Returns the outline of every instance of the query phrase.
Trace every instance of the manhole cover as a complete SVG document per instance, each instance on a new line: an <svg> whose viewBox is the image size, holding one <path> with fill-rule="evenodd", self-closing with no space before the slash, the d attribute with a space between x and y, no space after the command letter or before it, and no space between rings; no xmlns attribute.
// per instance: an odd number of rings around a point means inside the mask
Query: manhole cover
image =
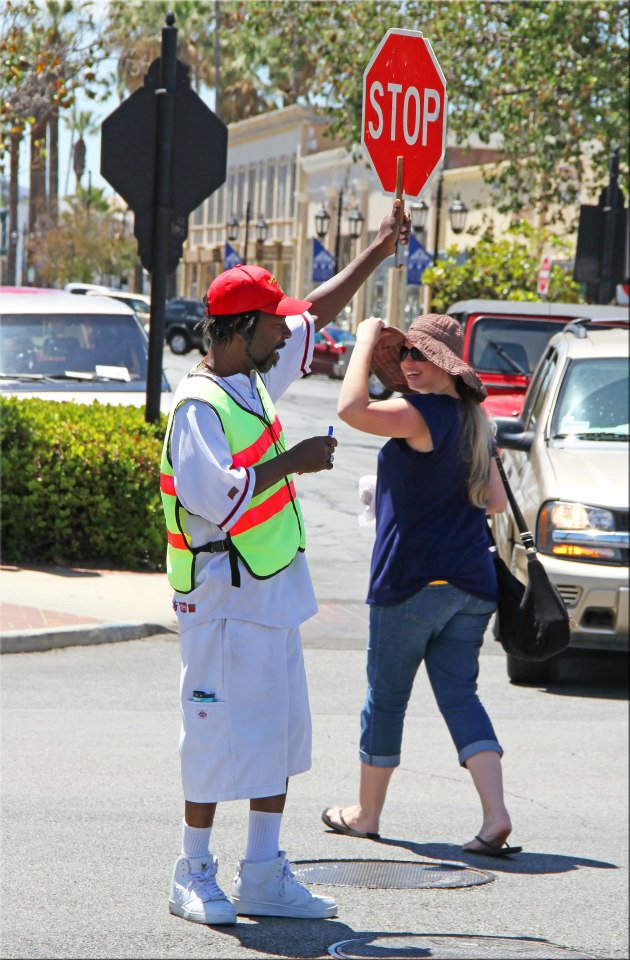
<svg viewBox="0 0 630 960"><path fill-rule="evenodd" d="M359 939L344 940L330 946L328 952L333 958L357 958L377 958L381 960L392 960L402 958L430 958L434 960L518 960L553 960L561 958L568 960L591 960L587 954L574 951L540 939L463 935L431 934L406 934L400 935L371 936Z"/></svg>
<svg viewBox="0 0 630 960"><path fill-rule="evenodd" d="M385 889L428 888L455 888L488 883L495 879L492 873L459 865L438 862L432 863L414 861L374 860L318 860L314 861L294 861L293 868L297 878L306 883Z"/></svg>

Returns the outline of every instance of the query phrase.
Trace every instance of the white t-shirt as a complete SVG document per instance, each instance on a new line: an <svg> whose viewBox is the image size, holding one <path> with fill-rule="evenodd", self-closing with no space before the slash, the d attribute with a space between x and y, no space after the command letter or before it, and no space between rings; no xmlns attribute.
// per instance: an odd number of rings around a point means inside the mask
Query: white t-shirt
<svg viewBox="0 0 630 960"><path fill-rule="evenodd" d="M255 483L255 468L232 467L232 454L217 415L207 404L190 399L180 406L174 417L171 441L171 454L177 497L191 515L189 527L193 547L223 538L245 511L252 497ZM307 620L318 611L305 554L299 551L291 564L274 576L263 580L254 578L240 561L241 587L232 587L228 552L216 554L202 552L196 556L195 567L196 588L189 594L174 594L174 603L182 633L188 628L210 620L238 619L273 627L292 627ZM292 334L279 354L280 360L261 378L274 404L293 381L309 372L314 343L314 323L309 313L286 319ZM241 374L216 379L243 406L248 406L258 414L264 413L255 387L256 374ZM287 447L293 445L287 437Z"/></svg>

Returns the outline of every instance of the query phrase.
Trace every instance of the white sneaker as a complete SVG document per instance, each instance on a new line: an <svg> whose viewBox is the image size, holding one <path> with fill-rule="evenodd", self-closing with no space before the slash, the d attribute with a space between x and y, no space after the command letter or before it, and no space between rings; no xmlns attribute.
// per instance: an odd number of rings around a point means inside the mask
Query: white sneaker
<svg viewBox="0 0 630 960"><path fill-rule="evenodd" d="M234 924L236 920L236 910L216 882L216 876L218 861L209 853L205 858L187 858L181 855L175 865L169 902L169 909L172 914L197 923L217 925L222 924Z"/></svg>
<svg viewBox="0 0 630 960"><path fill-rule="evenodd" d="M315 896L297 880L290 867L284 851L279 851L278 858L271 861L257 862L240 861L238 871L233 884L232 901L236 909L237 914L316 919L332 917L337 915L337 904L332 898Z"/></svg>

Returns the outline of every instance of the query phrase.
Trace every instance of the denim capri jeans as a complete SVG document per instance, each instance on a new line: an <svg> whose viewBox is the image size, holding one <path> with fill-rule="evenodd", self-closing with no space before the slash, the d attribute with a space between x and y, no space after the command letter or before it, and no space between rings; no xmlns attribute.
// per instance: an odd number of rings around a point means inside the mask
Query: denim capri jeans
<svg viewBox="0 0 630 960"><path fill-rule="evenodd" d="M405 712L419 665L424 661L432 689L457 751L460 765L465 766L470 757L484 751L503 752L497 740L490 720L477 695L479 656L485 630L496 607L495 602L480 599L449 584L425 586L410 598L399 604L383 606L371 605L367 668L368 689L361 716L360 760L367 765L387 768L399 766Z"/></svg>

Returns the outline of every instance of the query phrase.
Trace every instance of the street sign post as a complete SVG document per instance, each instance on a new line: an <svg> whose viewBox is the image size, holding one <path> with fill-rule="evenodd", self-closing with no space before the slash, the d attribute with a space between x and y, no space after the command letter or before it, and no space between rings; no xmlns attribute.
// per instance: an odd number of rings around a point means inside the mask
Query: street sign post
<svg viewBox="0 0 630 960"><path fill-rule="evenodd" d="M429 42L419 31L390 29L382 39L364 72L363 89L362 143L384 192L399 198L415 199L436 174L445 152L447 100L445 78Z"/></svg>
<svg viewBox="0 0 630 960"><path fill-rule="evenodd" d="M160 405L165 317L166 278L177 266L187 234L187 215L226 180L227 128L190 87L187 68L176 59L177 32L174 15L168 12L162 34L161 57L152 63L141 87L117 108L102 124L101 173L135 213L134 229L143 266L151 273L151 308L145 418L154 423L160 415Z"/></svg>
<svg viewBox="0 0 630 960"><path fill-rule="evenodd" d="M543 255L540 262L539 271L537 277L537 292L542 296L546 297L549 289L549 282L551 266L551 262L549 256Z"/></svg>

